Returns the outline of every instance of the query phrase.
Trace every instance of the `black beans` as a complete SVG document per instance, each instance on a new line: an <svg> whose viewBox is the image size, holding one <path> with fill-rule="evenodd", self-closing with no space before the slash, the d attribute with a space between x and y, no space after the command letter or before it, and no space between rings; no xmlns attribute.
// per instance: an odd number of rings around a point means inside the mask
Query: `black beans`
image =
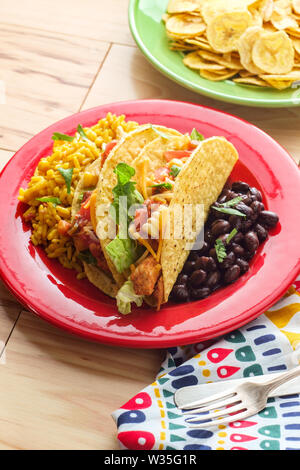
<svg viewBox="0 0 300 470"><path fill-rule="evenodd" d="M184 266L183 271L183 273L187 274L191 274L192 273L194 269L195 263L194 261L187 261Z"/></svg>
<svg viewBox="0 0 300 470"><path fill-rule="evenodd" d="M206 282L206 286L211 289L213 289L218 283L220 281L221 275L219 271L212 271L207 278Z"/></svg>
<svg viewBox="0 0 300 470"><path fill-rule="evenodd" d="M247 220L242 221L241 232L246 233L251 228L253 223L253 219L251 218Z"/></svg>
<svg viewBox="0 0 300 470"><path fill-rule="evenodd" d="M187 288L183 285L178 284L180 285L174 285L172 292L172 296L176 302L184 302L188 301L189 297L189 294Z"/></svg>
<svg viewBox="0 0 300 470"><path fill-rule="evenodd" d="M231 190L227 190L226 195L226 201L229 201L236 198L237 196L238 198L238 194Z"/></svg>
<svg viewBox="0 0 300 470"><path fill-rule="evenodd" d="M211 207L207 221L204 228L204 241L201 248L192 250L171 292L171 298L176 302L188 302L192 300L202 300L223 286L231 284L235 282L250 269L250 261L255 255L260 243L264 242L268 237L269 229L275 227L279 219L276 213L266 210L262 200L262 194L256 187L250 187L246 182L238 181L226 186L218 199ZM244 217L217 211L212 207L227 208L226 203L237 197L241 198L239 202L229 206L242 212Z"/></svg>
<svg viewBox="0 0 300 470"><path fill-rule="evenodd" d="M196 252L198 256L204 255L207 251L209 246L207 242L203 241L202 247L198 250Z"/></svg>
<svg viewBox="0 0 300 470"><path fill-rule="evenodd" d="M256 224L254 228L255 232L256 231L258 238L261 244L263 242L267 239L268 236L268 233L266 229L261 225L260 224Z"/></svg>
<svg viewBox="0 0 300 470"><path fill-rule="evenodd" d="M181 285L186 285L186 284L188 280L188 276L189 275L185 274L182 273L178 276L177 283Z"/></svg>
<svg viewBox="0 0 300 470"><path fill-rule="evenodd" d="M229 222L231 226L231 228L235 228L239 231L242 225L242 221L240 216L232 215L229 218Z"/></svg>
<svg viewBox="0 0 300 470"><path fill-rule="evenodd" d="M241 181L237 181L232 184L232 190L238 193L240 192L245 193L247 193L249 190L249 185L246 183Z"/></svg>
<svg viewBox="0 0 300 470"><path fill-rule="evenodd" d="M217 220L215 220L212 225L211 232L214 237L218 237L219 235L227 233L230 231L231 227L230 223L228 221L221 219Z"/></svg>
<svg viewBox="0 0 300 470"><path fill-rule="evenodd" d="M249 269L249 263L245 260L241 258L237 258L236 263L240 268L241 274L242 274L246 273Z"/></svg>
<svg viewBox="0 0 300 470"><path fill-rule="evenodd" d="M201 270L198 270L194 271L190 277L190 282L193 287L198 287L206 280L207 274L205 271L200 269Z"/></svg>
<svg viewBox="0 0 300 470"><path fill-rule="evenodd" d="M233 251L232 251L228 253L226 257L221 264L221 266L220 266L222 269L226 269L230 267L235 263L236 257Z"/></svg>
<svg viewBox="0 0 300 470"><path fill-rule="evenodd" d="M225 283L228 284L232 283L236 281L240 275L240 269L239 265L236 264L232 266L225 271L224 278Z"/></svg>
<svg viewBox="0 0 300 470"><path fill-rule="evenodd" d="M262 200L262 195L260 191L256 188L255 187L251 187L249 191L251 196L252 196L253 201L254 200L256 200L261 202Z"/></svg>
<svg viewBox="0 0 300 470"><path fill-rule="evenodd" d="M244 203L243 202L239 202L234 208L246 215L246 218L252 219L251 218L253 214L253 210L248 206Z"/></svg>
<svg viewBox="0 0 300 470"><path fill-rule="evenodd" d="M211 290L207 287L201 287L203 288L196 289L192 289L191 291L191 295L193 299L198 300L204 299L206 297L211 293Z"/></svg>
<svg viewBox="0 0 300 470"><path fill-rule="evenodd" d="M245 234L243 243L245 247L248 252L252 253L256 251L259 245L259 240L257 235L256 232L252 231L250 231Z"/></svg>
<svg viewBox="0 0 300 470"><path fill-rule="evenodd" d="M232 247L232 250L237 257L242 257L244 255L245 251L245 250L241 245L237 244L234 243Z"/></svg>
<svg viewBox="0 0 300 470"><path fill-rule="evenodd" d="M258 223L267 228L271 228L275 227L279 220L278 216L276 213L266 210L265 210L261 212L258 219Z"/></svg>
<svg viewBox="0 0 300 470"><path fill-rule="evenodd" d="M250 207L251 207L255 215L256 213L257 217L265 208L264 209L264 204L261 202L256 200L252 202Z"/></svg>
<svg viewBox="0 0 300 470"><path fill-rule="evenodd" d="M216 269L216 263L214 259L215 258L202 256L203 257L199 257L195 263L195 268L197 269L201 269L208 272Z"/></svg>

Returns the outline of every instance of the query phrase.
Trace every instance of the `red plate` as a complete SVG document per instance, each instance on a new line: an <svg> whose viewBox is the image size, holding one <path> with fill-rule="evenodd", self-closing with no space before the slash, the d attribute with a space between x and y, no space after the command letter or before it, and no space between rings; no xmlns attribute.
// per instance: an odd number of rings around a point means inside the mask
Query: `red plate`
<svg viewBox="0 0 300 470"><path fill-rule="evenodd" d="M181 102L152 100L146 101L126 102L102 106L74 115L55 124L34 137L15 155L2 172L0 180L0 273L6 285L27 308L46 320L70 332L98 342L130 347L159 348L188 344L212 338L233 330L256 318L281 297L298 274L300 265L299 222L300 186L300 174L295 163L283 148L266 134L254 126L233 116L208 108ZM148 122L175 128L184 133L196 128L207 137L218 135L224 136L236 146L241 158L231 178L244 180L262 190L265 206L279 215L280 223L270 234L269 238L260 248L252 262L250 271L233 284L216 292L205 300L179 305L166 304L159 313L147 308L134 310L132 314L125 317L118 314L115 303L86 281L78 281L72 271L62 268L58 262L47 258L42 249L34 247L30 241L30 227L22 223L21 215L24 208L17 200L19 188L26 186L39 160L51 152L53 132L73 134L79 123L85 126L92 126L109 111L118 114L125 114L128 120L135 120L142 124Z"/></svg>

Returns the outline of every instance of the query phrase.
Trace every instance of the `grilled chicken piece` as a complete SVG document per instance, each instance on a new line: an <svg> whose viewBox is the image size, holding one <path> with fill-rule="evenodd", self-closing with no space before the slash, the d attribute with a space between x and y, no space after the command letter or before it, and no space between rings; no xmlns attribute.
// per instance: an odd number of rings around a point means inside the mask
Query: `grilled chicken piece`
<svg viewBox="0 0 300 470"><path fill-rule="evenodd" d="M135 294L145 296L150 296L153 292L161 271L161 265L157 263L158 262L150 254L145 260L140 263L132 274L131 279L133 283Z"/></svg>

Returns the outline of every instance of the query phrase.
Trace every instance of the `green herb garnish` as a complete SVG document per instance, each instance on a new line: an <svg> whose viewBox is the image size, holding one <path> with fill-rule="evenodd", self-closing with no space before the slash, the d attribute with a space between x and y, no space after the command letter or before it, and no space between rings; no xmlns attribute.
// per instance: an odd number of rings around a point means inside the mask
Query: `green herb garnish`
<svg viewBox="0 0 300 470"><path fill-rule="evenodd" d="M56 141L59 140L71 142L75 139L73 138L75 137L64 134L56 132L52 135L52 139Z"/></svg>
<svg viewBox="0 0 300 470"><path fill-rule="evenodd" d="M133 218L128 215L128 209L132 206L136 204L141 204L145 201L142 196L136 189L136 183L130 180L135 174L135 169L124 163L119 163L113 172L117 175L118 181L117 185L112 190L114 198L113 202L111 205L110 213L115 219L116 223L119 224L120 216L124 216L123 220L127 220L127 227L125 227L126 230ZM127 197L126 203L127 201L126 208L123 202L120 204L120 197Z"/></svg>
<svg viewBox="0 0 300 470"><path fill-rule="evenodd" d="M67 193L70 194L71 190L71 185L73 173L74 169L72 168L68 169L58 168L58 170L63 177L65 181L67 188Z"/></svg>
<svg viewBox="0 0 300 470"><path fill-rule="evenodd" d="M238 231L235 227L231 232L226 239L226 244L229 244L230 242L238 232Z"/></svg>
<svg viewBox="0 0 300 470"><path fill-rule="evenodd" d="M217 239L215 244L215 248L218 261L221 263L222 263L227 256L226 249L223 243L220 239Z"/></svg>
<svg viewBox="0 0 300 470"><path fill-rule="evenodd" d="M82 126L82 125L79 124L77 128L77 131L83 140L91 144L94 144L94 142L89 139L84 130Z"/></svg>
<svg viewBox="0 0 300 470"><path fill-rule="evenodd" d="M201 134L194 128L192 131L190 136L191 140L201 141L205 140L203 135Z"/></svg>
<svg viewBox="0 0 300 470"><path fill-rule="evenodd" d="M170 169L170 175L171 175L175 178L177 177L181 170L181 167L180 167L176 165L172 165Z"/></svg>
<svg viewBox="0 0 300 470"><path fill-rule="evenodd" d="M163 132L158 130L155 126L151 125L150 127L152 128L154 132L155 132L160 136L165 139L170 140L171 138L171 136Z"/></svg>
<svg viewBox="0 0 300 470"><path fill-rule="evenodd" d="M220 207L213 206L212 208L222 213L233 215L236 215L242 217L246 217L246 215L236 209L232 208L234 206L238 204L242 199L241 195L229 201L223 202L225 203L220 204Z"/></svg>
<svg viewBox="0 0 300 470"><path fill-rule="evenodd" d="M159 184L155 184L151 186L152 188L159 189L164 189L171 190L173 187L174 186L170 183L157 183Z"/></svg>
<svg viewBox="0 0 300 470"><path fill-rule="evenodd" d="M35 199L43 203L52 203L54 207L61 204L61 202L59 198L55 197L40 197L42 198L37 198Z"/></svg>
<svg viewBox="0 0 300 470"><path fill-rule="evenodd" d="M223 207L233 207L238 204L238 203L242 201L242 197L240 196L237 197L232 199L221 204L219 204Z"/></svg>
<svg viewBox="0 0 300 470"><path fill-rule="evenodd" d="M97 265L97 261L95 257L94 257L90 251L91 250L83 250L85 251L81 251L78 255L78 258L82 261L88 264Z"/></svg>
<svg viewBox="0 0 300 470"><path fill-rule="evenodd" d="M229 208L224 207L220 207L218 208L214 206L213 205L213 209L219 211L219 212L231 215L236 215L241 217L245 217L247 216L243 213L235 209L228 207Z"/></svg>

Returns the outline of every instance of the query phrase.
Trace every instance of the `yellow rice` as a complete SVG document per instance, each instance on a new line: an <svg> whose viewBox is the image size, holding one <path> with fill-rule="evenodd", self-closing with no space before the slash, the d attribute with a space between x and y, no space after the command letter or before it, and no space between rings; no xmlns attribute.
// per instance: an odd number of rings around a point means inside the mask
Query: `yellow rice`
<svg viewBox="0 0 300 470"><path fill-rule="evenodd" d="M75 188L85 168L100 156L103 146L112 140L117 139L121 128L124 132L128 132L136 128L138 124L131 121L125 122L125 116L118 116L108 113L106 117L90 128L84 128L85 134L94 144L84 141L78 132L72 142L62 141L54 141L52 154L41 159L32 178L29 183L27 189L20 189L19 200L26 203L29 207L24 214L24 218L31 218L32 232L31 238L33 245L43 245L49 258L57 258L64 267L77 270L79 279L84 277L83 266L77 255L72 238L61 236L58 232L57 226L60 220L71 222L71 207ZM68 194L65 181L58 168L69 169L73 168L73 171L70 194ZM43 203L36 199L44 197L58 197L62 204L55 206L51 202Z"/></svg>

